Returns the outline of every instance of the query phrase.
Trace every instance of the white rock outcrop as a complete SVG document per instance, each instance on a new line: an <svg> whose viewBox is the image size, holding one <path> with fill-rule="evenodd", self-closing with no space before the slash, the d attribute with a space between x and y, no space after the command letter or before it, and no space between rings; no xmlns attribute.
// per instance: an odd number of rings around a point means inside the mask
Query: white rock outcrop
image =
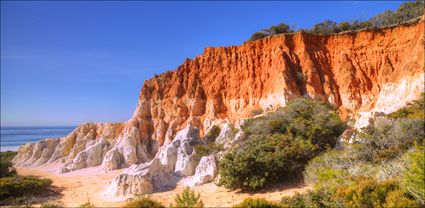
<svg viewBox="0 0 425 208"><path fill-rule="evenodd" d="M196 171L194 176L192 180L192 184L190 185L194 186L201 185L207 183L212 182L217 175L218 173L218 169L217 162L214 155L208 155L210 156L206 156L202 157L197 167L196 166Z"/></svg>
<svg viewBox="0 0 425 208"><path fill-rule="evenodd" d="M114 179L106 191L104 195L115 198L123 198L137 194L146 194L173 188L182 177L195 174L196 167L199 161L193 149L194 145L203 144L199 137L199 130L189 124L186 128L178 132L173 141L162 147L156 156L152 161L138 165L133 165L124 172L116 177Z"/></svg>
<svg viewBox="0 0 425 208"><path fill-rule="evenodd" d="M87 144L88 146L86 149L78 153L76 157L74 158L72 162L66 164L60 169L60 173L65 173L71 171L80 169L88 167L92 167L97 166L101 164L104 157L109 148L109 142L103 139L96 141L90 142Z"/></svg>
<svg viewBox="0 0 425 208"><path fill-rule="evenodd" d="M222 127L220 132L215 141L216 143L221 144L222 144L224 148L227 148L231 146L234 142L235 136L238 130L232 126L233 125L229 123L225 123Z"/></svg>
<svg viewBox="0 0 425 208"><path fill-rule="evenodd" d="M59 172L63 173L84 168L102 165L106 171L127 167L133 164L138 164L148 161L155 154L148 151L148 147L151 142L149 138L140 132L138 127L129 122L127 123L88 123L80 125L73 131L66 136L61 138L51 138L42 140L32 144L27 144L20 147L17 156L13 159L14 166L35 166L57 162L64 163Z"/></svg>

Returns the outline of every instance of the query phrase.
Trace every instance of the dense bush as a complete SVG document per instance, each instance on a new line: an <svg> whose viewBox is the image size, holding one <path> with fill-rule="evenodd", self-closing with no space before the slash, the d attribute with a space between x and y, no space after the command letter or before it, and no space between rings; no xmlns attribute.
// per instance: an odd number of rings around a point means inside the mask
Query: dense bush
<svg viewBox="0 0 425 208"><path fill-rule="evenodd" d="M405 151L415 143L413 142L421 142L425 138L424 125L425 124L423 119L409 119L405 118L397 119L389 119L385 118L379 118L367 127L363 129L358 135L360 141L358 143L358 150L355 154L361 160L373 162L379 162L383 160L393 159Z"/></svg>
<svg viewBox="0 0 425 208"><path fill-rule="evenodd" d="M312 29L308 32L315 34L318 34L325 35L337 32L339 32L339 27L338 29L337 23L330 20L326 20L322 22L314 25Z"/></svg>
<svg viewBox="0 0 425 208"><path fill-rule="evenodd" d="M164 208L165 206L159 202L150 198L150 197L143 196L132 200L126 203L123 207L126 208Z"/></svg>
<svg viewBox="0 0 425 208"><path fill-rule="evenodd" d="M200 195L198 194L197 194L189 188L188 187L184 189L182 193L178 194L175 198L175 205L173 205L173 207L184 208L193 208L198 207L196 208L201 208L203 207L203 203L200 199Z"/></svg>
<svg viewBox="0 0 425 208"><path fill-rule="evenodd" d="M282 23L271 27L267 29L263 29L263 30L259 32L255 32L250 38L248 41L252 41L264 38L265 37L272 35L286 33L290 33L294 32L293 28L286 24Z"/></svg>
<svg viewBox="0 0 425 208"><path fill-rule="evenodd" d="M293 32L293 30L289 25L283 23L270 27L270 29L269 30L271 34L275 34L288 33Z"/></svg>
<svg viewBox="0 0 425 208"><path fill-rule="evenodd" d="M406 2L400 5L400 7L395 12L390 10L388 10L371 18L370 20L373 24L375 26L380 27L387 26L395 24L399 24L420 16L423 15L424 3L422 0L418 0L414 2Z"/></svg>
<svg viewBox="0 0 425 208"><path fill-rule="evenodd" d="M397 190L392 191L388 193L387 192L385 203L383 206L384 207L419 207L417 202L413 200L412 199L410 196L403 191L399 189Z"/></svg>
<svg viewBox="0 0 425 208"><path fill-rule="evenodd" d="M324 189L317 189L315 190L310 190L303 194L296 193L294 196L287 197L283 197L281 201L281 203L282 207L289 208L307 208L315 207L313 208L326 207L341 207L339 203L332 199L332 194L334 193Z"/></svg>
<svg viewBox="0 0 425 208"><path fill-rule="evenodd" d="M17 152L8 151L6 152L0 152L0 178L3 177L10 177L16 175L16 171L13 167L12 162L11 164L12 159L16 156Z"/></svg>
<svg viewBox="0 0 425 208"><path fill-rule="evenodd" d="M374 177L378 180L386 180L392 178L398 178L402 177L402 171L407 161L401 157L414 143L423 141L424 131L423 120L413 119L391 119L383 118L377 120L366 128L358 136L360 141L352 144L346 144L343 149L329 151L311 160L305 168L304 176L305 182L319 186L323 184L328 186L335 187L346 177L367 176Z"/></svg>
<svg viewBox="0 0 425 208"><path fill-rule="evenodd" d="M0 160L3 161L7 161L11 162L13 159L17 154L17 152L11 151L8 151L4 152L0 152Z"/></svg>
<svg viewBox="0 0 425 208"><path fill-rule="evenodd" d="M413 200L407 197L404 192L402 192L397 182L393 180L389 180L381 182L377 182L376 180L368 178L359 178L350 185L345 187L342 187L335 191L334 198L337 200L341 200L346 207L388 207L385 205L393 205L397 203L403 207L408 207L410 205L418 205ZM399 199L401 201L393 201Z"/></svg>
<svg viewBox="0 0 425 208"><path fill-rule="evenodd" d="M16 171L13 167L11 162L7 161L0 161L0 178L6 177L10 177L16 175Z"/></svg>
<svg viewBox="0 0 425 208"><path fill-rule="evenodd" d="M49 179L41 179L34 177L28 176L30 177L11 177L1 178L0 183L0 198L4 199L12 197L21 197L27 195L40 195L46 192L53 182Z"/></svg>
<svg viewBox="0 0 425 208"><path fill-rule="evenodd" d="M246 198L241 202L240 203L233 206L233 208L281 208L282 206L280 203L269 201L263 198L253 198L247 197L249 198Z"/></svg>
<svg viewBox="0 0 425 208"><path fill-rule="evenodd" d="M323 102L301 98L289 102L287 106L272 113L246 121L242 128L245 132L246 137L239 145L224 156L220 163L220 176L219 184L231 189L238 188L256 190L263 187L272 182L296 177L298 173L302 172L306 163L312 158L325 149L332 148L335 144L339 135L343 132L345 126L341 121L335 111L334 107Z"/></svg>
<svg viewBox="0 0 425 208"><path fill-rule="evenodd" d="M346 176L347 178L347 170L352 164L349 158L345 155L343 151L339 150L331 150L315 158L308 162L308 164L305 168L304 175L304 182L311 184L315 184L319 187L326 184L331 188L341 184Z"/></svg>
<svg viewBox="0 0 425 208"><path fill-rule="evenodd" d="M423 145L421 146L416 146L414 151L407 154L408 165L405 169L404 175L402 183L409 193L416 198L423 206L425 203L425 146Z"/></svg>
<svg viewBox="0 0 425 208"><path fill-rule="evenodd" d="M258 135L263 135L284 134L299 139L307 140L316 146L316 148L321 150L333 147L336 143L338 137L344 130L346 126L340 119L336 111L335 107L323 101L314 100L303 98L299 98L294 100L289 101L287 106L280 109L275 112L269 113L263 116L247 120L242 127L248 137L252 137Z"/></svg>
<svg viewBox="0 0 425 208"><path fill-rule="evenodd" d="M325 188L316 188L303 194L297 194L291 197L283 197L281 202L282 202L283 207L299 208L303 207L356 207L360 208L367 207L417 207L418 203L413 200L411 196L410 196L401 189L397 181L393 180L390 180L379 182L371 178L360 177L355 179L348 179L347 185L341 185L334 190L330 190Z"/></svg>

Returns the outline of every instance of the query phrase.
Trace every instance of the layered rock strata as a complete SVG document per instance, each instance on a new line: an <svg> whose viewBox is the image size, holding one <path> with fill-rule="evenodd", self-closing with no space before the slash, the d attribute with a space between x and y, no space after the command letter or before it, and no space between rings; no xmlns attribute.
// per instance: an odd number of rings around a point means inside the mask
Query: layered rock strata
<svg viewBox="0 0 425 208"><path fill-rule="evenodd" d="M238 46L206 48L204 53L191 60L186 60L177 70L164 73L144 82L136 109L131 119L123 123L90 123L81 125L68 135L60 139L47 139L36 143L22 146L13 162L18 166L32 166L55 162L62 162L63 166L60 171L65 172L92 166L102 165L106 171L143 163L160 164L156 155L175 140L176 133L190 125L198 129L201 135L213 125L224 121L235 124L243 118L250 117L253 110L262 109L266 111L284 105L288 100L302 96L306 96L323 99L338 106L341 116L356 118L356 128L366 125L370 116L378 112L387 113L396 110L417 97L424 89L424 23L422 19L415 23L382 29L365 30L325 36L308 34L303 32L272 36ZM194 173L195 169L184 169L183 173ZM187 162L188 158L182 157L176 163ZM155 168L154 164L147 168Z"/></svg>

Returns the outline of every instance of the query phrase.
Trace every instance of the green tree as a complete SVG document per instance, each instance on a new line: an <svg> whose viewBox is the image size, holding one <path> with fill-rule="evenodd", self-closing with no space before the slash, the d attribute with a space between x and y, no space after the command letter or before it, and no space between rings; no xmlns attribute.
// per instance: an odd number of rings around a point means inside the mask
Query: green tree
<svg viewBox="0 0 425 208"><path fill-rule="evenodd" d="M270 27L271 34L275 34L288 33L292 33L294 31L289 25L283 23Z"/></svg>
<svg viewBox="0 0 425 208"><path fill-rule="evenodd" d="M346 31L351 29L351 26L349 22L342 22L338 24L339 31Z"/></svg>
<svg viewBox="0 0 425 208"><path fill-rule="evenodd" d="M315 24L310 32L314 34L318 34L325 35L337 32L339 32L336 22L330 20L326 20L320 23L316 24Z"/></svg>

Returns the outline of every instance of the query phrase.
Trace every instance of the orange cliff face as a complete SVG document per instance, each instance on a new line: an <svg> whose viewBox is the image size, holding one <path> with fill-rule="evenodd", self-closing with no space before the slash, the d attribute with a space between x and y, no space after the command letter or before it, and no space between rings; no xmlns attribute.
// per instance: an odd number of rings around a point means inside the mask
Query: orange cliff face
<svg viewBox="0 0 425 208"><path fill-rule="evenodd" d="M411 25L401 25L396 27L323 36L304 33L277 35L236 46L212 48L206 48L204 53L191 60L187 60L175 71L170 71L146 81L141 91L138 106L132 118L129 122L141 130L142 137L152 138L162 144L167 140L171 140L176 132L190 123L204 131L216 121L226 119L232 123L249 116L252 110L260 108L265 110L284 105L288 100L305 95L326 100L338 106L343 117L350 116L361 120L360 115L369 112L391 112L401 107L411 100L416 98L423 89L424 57L424 24L423 19Z"/></svg>
<svg viewBox="0 0 425 208"><path fill-rule="evenodd" d="M276 35L238 46L207 48L203 54L191 60L186 60L177 70L167 72L146 81L141 91L137 108L129 121L121 123L90 123L81 125L68 135L59 139L47 139L31 144L21 146L13 162L17 166L31 166L57 162L64 163L59 172L66 172L100 165L107 171L151 161L161 146L173 140L177 132L190 125L198 127L202 135L214 124L220 124L224 122L237 123L242 119L250 117L252 111L260 108L267 111L285 105L287 101L302 96L307 96L326 100L338 106L342 117L349 116L356 119L356 127L365 126L374 112L388 113L396 110L412 100L416 99L424 89L424 23L423 18L419 22L389 28L364 31L356 31L324 36L303 33Z"/></svg>

